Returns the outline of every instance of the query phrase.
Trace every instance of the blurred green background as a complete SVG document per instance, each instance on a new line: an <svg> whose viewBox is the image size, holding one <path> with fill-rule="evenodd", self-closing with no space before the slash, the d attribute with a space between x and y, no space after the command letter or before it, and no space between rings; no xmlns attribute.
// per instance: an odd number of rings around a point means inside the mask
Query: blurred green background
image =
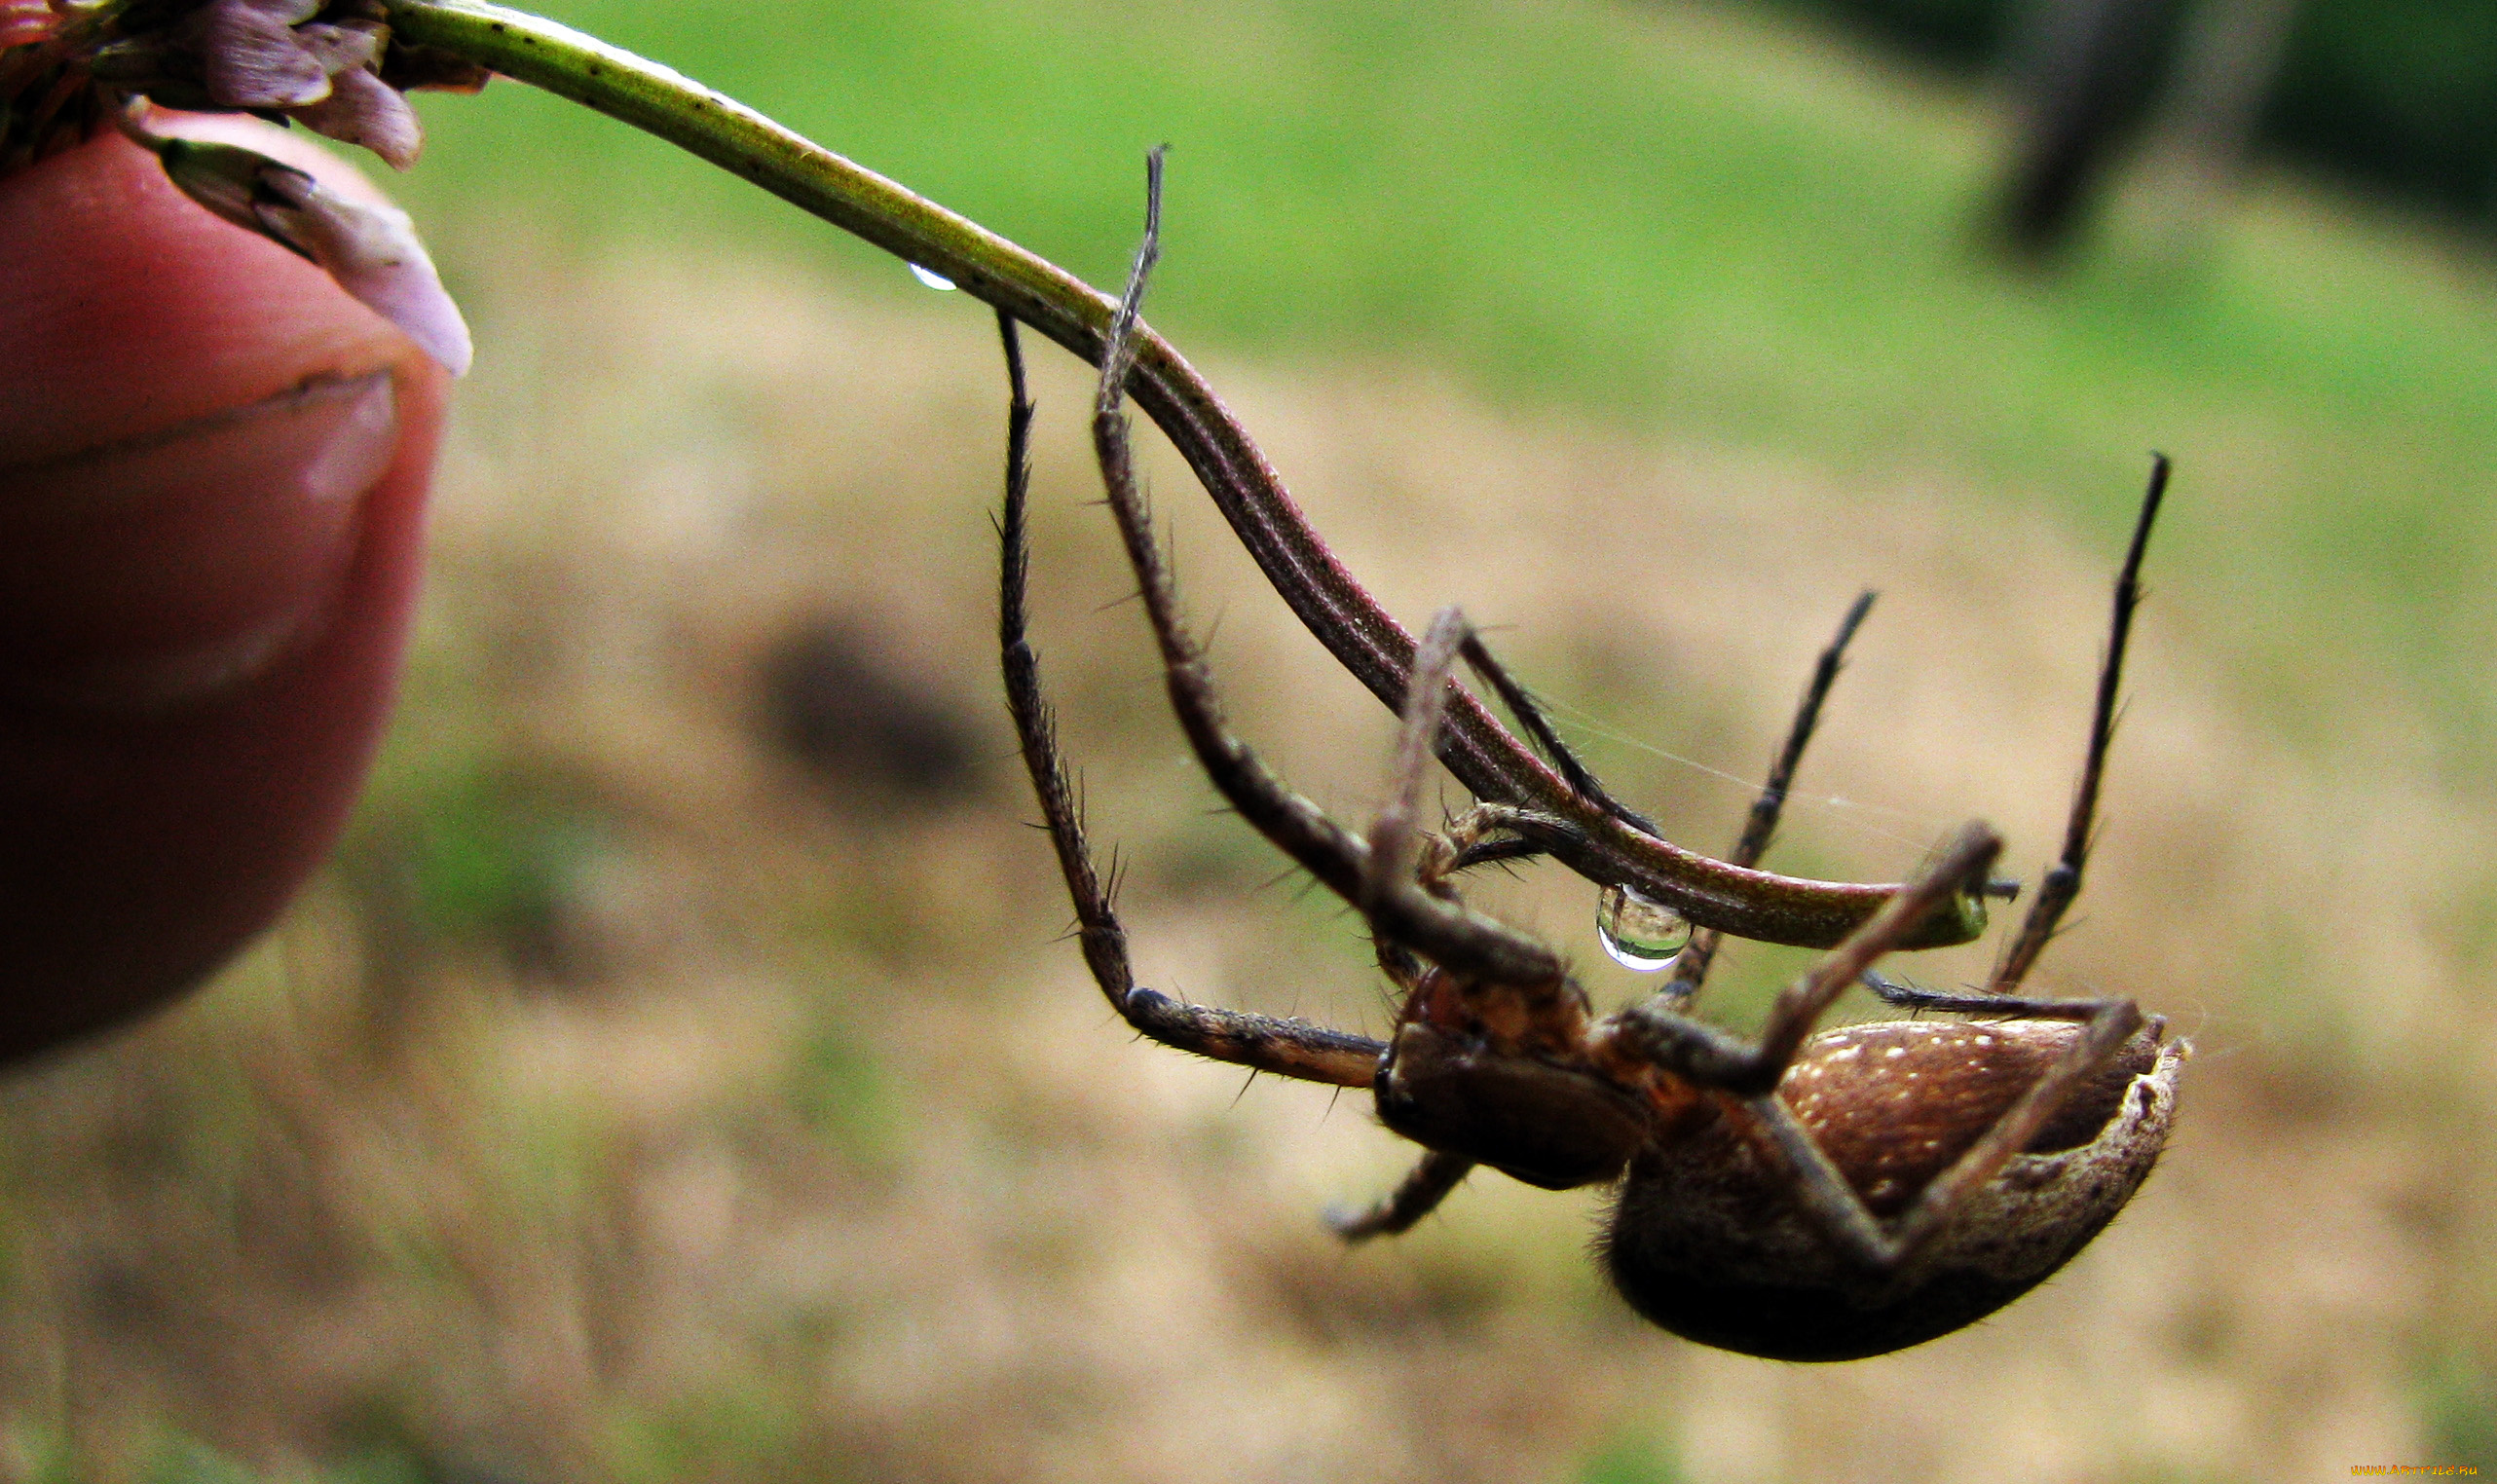
<svg viewBox="0 0 2497 1484"><path fill-rule="evenodd" d="M2058 838L2117 548L2153 447L2179 462L2090 897L2046 976L2062 993L2132 992L2199 1045L2177 1148L2135 1208L2058 1281L1979 1329L1882 1361L1801 1369L1703 1353L1640 1328L1584 1260L1593 1202L1479 1177L1411 1239L1341 1253L1313 1213L1392 1181L1402 1156L1360 1109L1134 1044L1084 980L994 698L988 601L1002 392L986 311L666 147L514 84L427 103L428 159L395 187L431 236L482 347L443 473L434 577L402 717L342 858L271 945L162 1020L0 1089L0 1477L121 1480L1019 1479L2212 1480L2344 1477L2356 1464L2497 1464L2497 1171L2482 1105L2497 1047L2492 554L2497 515L2497 286L2474 198L2321 151L2275 101L2247 158L2214 159L2153 102L2115 147L2076 234L2051 257L2003 251L1996 204L2022 133L2021 93L1979 59L2019 22L1973 7L1903 52L1794 5L1256 0L564 5L550 14L694 75L1104 285L1133 250L1147 146L1174 146L1155 322L1213 375L1344 557L1411 624L1450 601L1486 622L1621 787L1695 845L1730 838L1812 652L1859 586L1883 588L1772 865L1886 879L1967 814L2001 824L2025 872ZM1103 843L1121 847L1140 977L1194 996L1378 1029L1389 1018L1356 920L1293 887L1197 778L1169 725L1080 441L1081 368L1044 365L1036 594L1045 656ZM1348 820L1376 807L1388 721L1280 614L1172 459L1157 485L1243 730ZM1588 889L1542 871L1478 898L1570 946L1608 1004L1643 987L1594 951ZM1743 1023L1798 958L1733 953L1718 1000ZM2277 97L2313 97L2310 31L2340 14L2317 5L2286 52ZM1937 983L1983 974L1981 949L1915 966Z"/></svg>

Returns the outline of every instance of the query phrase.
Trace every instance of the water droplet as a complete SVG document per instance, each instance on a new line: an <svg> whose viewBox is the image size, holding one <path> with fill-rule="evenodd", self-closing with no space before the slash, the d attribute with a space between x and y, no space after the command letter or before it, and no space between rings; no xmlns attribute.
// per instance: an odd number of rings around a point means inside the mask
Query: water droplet
<svg viewBox="0 0 2497 1484"><path fill-rule="evenodd" d="M951 280L913 262L910 266L912 273L921 283L933 289L944 291L953 291L957 285Z"/></svg>
<svg viewBox="0 0 2497 1484"><path fill-rule="evenodd" d="M1607 886L1600 897L1596 922L1599 938L1608 954L1624 967L1639 972L1657 972L1669 967L1693 934L1691 924L1677 912L1621 885Z"/></svg>

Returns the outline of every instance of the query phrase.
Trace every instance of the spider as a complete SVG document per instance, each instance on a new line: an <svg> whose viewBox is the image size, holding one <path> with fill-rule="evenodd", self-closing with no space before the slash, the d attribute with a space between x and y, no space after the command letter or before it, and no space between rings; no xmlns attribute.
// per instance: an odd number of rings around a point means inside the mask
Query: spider
<svg viewBox="0 0 2497 1484"><path fill-rule="evenodd" d="M1424 781L1461 658L1493 687L1584 797L1618 811L1453 608L1438 613L1415 655L1387 801L1365 836L1340 825L1271 773L1226 724L1137 486L1121 404L1129 343L1158 238L1158 189L1148 194L1147 232L1104 353L1092 431L1105 486L1157 639L1174 714L1208 774L1237 813L1365 918L1399 1008L1388 1041L1288 1020L1188 1003L1136 983L1122 928L1089 848L1025 632L1027 444L1031 418L1014 318L999 315L1012 391L1001 541L1000 637L1009 706L1070 897L1084 959L1112 1007L1139 1033L1176 1049L1287 1077L1372 1091L1381 1123L1425 1150L1402 1183L1367 1210L1327 1213L1347 1242L1406 1231L1482 1165L1545 1189L1614 1188L1600 1254L1620 1294L1645 1317L1685 1338L1768 1358L1834 1361L1888 1353L1948 1333L2002 1307L2055 1272L2117 1214L2155 1165L2174 1116L2177 1080L2191 1048L2127 1000L2058 1001L2017 993L2081 883L2143 554L2169 468L2159 458L2120 576L2087 753L2062 853L1985 990L1945 994L1885 979L1873 966L1938 913L2000 890L1988 879L2001 841L1983 824L1966 825L1913 879L1778 997L1755 1045L1690 1018L1718 940L1696 935L1665 991L1602 1017L1552 947L1463 904L1452 878L1466 867L1548 853L1584 872L1591 857L1565 822L1506 805L1478 805L1437 834L1418 826ZM1870 594L1859 600L1824 655L1732 861L1748 868L1770 841L1785 789ZM1857 982L1900 1008L1973 1018L1870 1023L1812 1033L1831 1002Z"/></svg>

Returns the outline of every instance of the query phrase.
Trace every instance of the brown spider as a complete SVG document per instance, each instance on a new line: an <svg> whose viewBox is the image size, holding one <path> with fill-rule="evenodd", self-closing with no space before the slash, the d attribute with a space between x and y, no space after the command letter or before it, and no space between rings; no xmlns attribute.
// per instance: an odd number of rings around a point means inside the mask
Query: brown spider
<svg viewBox="0 0 2497 1484"><path fill-rule="evenodd" d="M1381 1121L1427 1151L1400 1186L1366 1212L1328 1214L1346 1241L1407 1230L1480 1164L1546 1189L1617 1186L1602 1251L1616 1287L1645 1317L1686 1338L1775 1359L1846 1360L1916 1345L1989 1315L2055 1272L2116 1214L2150 1171L2166 1139L2186 1046L2126 1000L2054 1002L2014 993L2080 886L2144 547L2167 476L2159 459L2120 577L2088 752L2063 852L1985 992L1949 995L1891 982L1871 968L1932 918L1984 892L2000 841L1985 825L1968 824L1929 865L1778 999L1756 1046L1687 1017L1715 948L1715 934L1696 937L1665 992L1601 1018L1554 949L1462 904L1450 878L1469 866L1551 852L1582 872L1603 865L1564 821L1509 806L1479 805L1438 835L1416 825L1422 788L1461 655L1499 692L1582 796L1619 812L1452 608L1438 614L1415 656L1389 801L1365 837L1337 824L1269 772L1222 720L1204 658L1180 624L1173 583L1134 478L1120 399L1141 289L1156 254L1157 188L1148 201L1148 230L1105 353L1093 431L1105 485L1162 652L1174 709L1205 769L1233 807L1295 862L1363 913L1401 1000L1389 1042L1288 1020L1189 1004L1135 983L1121 926L1090 854L1025 631L1026 449L1031 417L1013 317L1000 315L1012 388L999 627L1009 705L1072 901L1084 957L1110 1003L1137 1030L1171 1047L1289 1077L1373 1091ZM1768 845L1789 778L1869 593L1826 652L1732 861L1748 868ZM1811 1033L1833 999L1859 981L1895 1005L1978 1020L1879 1022Z"/></svg>

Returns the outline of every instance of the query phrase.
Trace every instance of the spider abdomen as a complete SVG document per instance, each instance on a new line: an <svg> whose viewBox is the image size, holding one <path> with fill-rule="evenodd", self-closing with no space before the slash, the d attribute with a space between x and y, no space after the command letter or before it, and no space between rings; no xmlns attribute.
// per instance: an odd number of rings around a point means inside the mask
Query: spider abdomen
<svg viewBox="0 0 2497 1484"><path fill-rule="evenodd" d="M1837 1028L1808 1040L1780 1082L1779 1094L1876 1217L1894 1217L1997 1122L2081 1033L2073 1022L2028 1020L1988 1022L1880 1021ZM2146 1030L2133 1037L2091 1080L2075 1090L2026 1149L2041 1155L2087 1144L2107 1125L2127 1085L2153 1066L2160 1046Z"/></svg>
<svg viewBox="0 0 2497 1484"><path fill-rule="evenodd" d="M2175 1083L2187 1050L2144 1028L2001 1169L1968 1195L1934 1238L1893 1272L1870 1272L1839 1250L1800 1204L1782 1157L1740 1100L1710 1094L1691 1119L1643 1148L1630 1164L1603 1244L1610 1273L1625 1299L1651 1320L1690 1339L1776 1359L1836 1360L1885 1353L1950 1332L2002 1306L2052 1275L2115 1215L2155 1165L2174 1112ZM1877 1217L1893 1217L1986 1132L2081 1031L2068 1022L2007 1021L1983 1023L1889 1022L1833 1030L1808 1043L1779 1087L1782 1097Z"/></svg>

